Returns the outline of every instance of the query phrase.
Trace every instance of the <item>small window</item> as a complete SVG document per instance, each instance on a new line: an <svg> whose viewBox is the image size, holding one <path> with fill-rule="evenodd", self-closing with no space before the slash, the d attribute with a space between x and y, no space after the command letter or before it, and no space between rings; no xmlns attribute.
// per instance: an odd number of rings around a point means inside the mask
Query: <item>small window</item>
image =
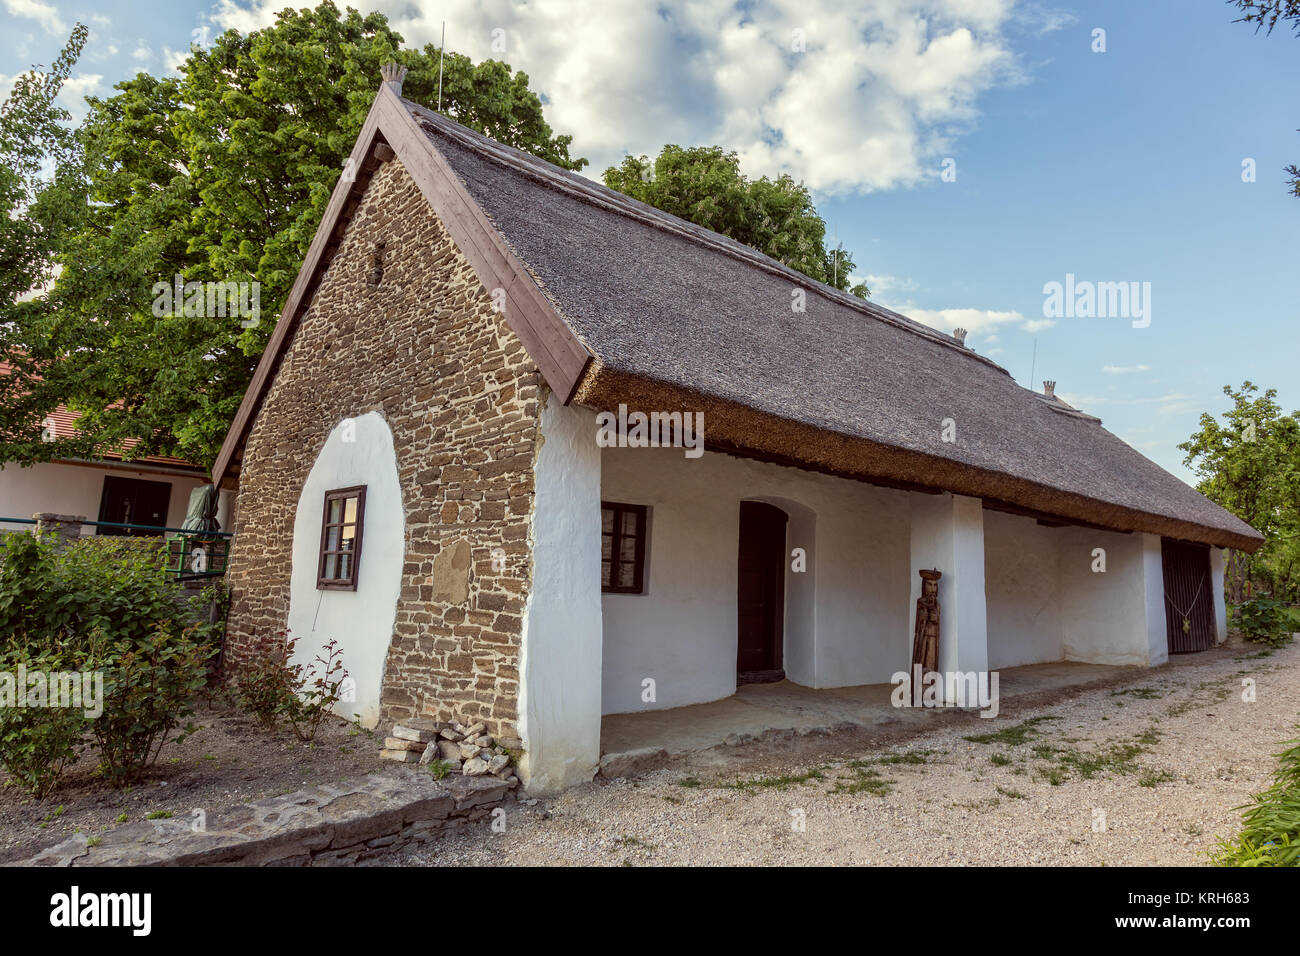
<svg viewBox="0 0 1300 956"><path fill-rule="evenodd" d="M643 506L602 502L602 591L610 593L643 593L647 507Z"/></svg>
<svg viewBox="0 0 1300 956"><path fill-rule="evenodd" d="M357 486L326 492L318 573L318 589L356 590L363 533L366 486Z"/></svg>

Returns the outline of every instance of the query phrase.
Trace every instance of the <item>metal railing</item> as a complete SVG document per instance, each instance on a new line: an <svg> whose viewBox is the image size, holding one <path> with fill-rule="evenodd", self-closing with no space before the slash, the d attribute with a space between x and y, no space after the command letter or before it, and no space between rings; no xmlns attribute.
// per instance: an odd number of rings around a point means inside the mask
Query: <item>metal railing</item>
<svg viewBox="0 0 1300 956"><path fill-rule="evenodd" d="M167 550L166 571L182 582L206 580L223 576L226 569L232 533L136 524L85 520L63 520L56 522L46 522L33 518L0 517L0 548L4 545L4 525L13 524L36 526L43 524L75 525L116 530L123 537L160 537L165 539Z"/></svg>

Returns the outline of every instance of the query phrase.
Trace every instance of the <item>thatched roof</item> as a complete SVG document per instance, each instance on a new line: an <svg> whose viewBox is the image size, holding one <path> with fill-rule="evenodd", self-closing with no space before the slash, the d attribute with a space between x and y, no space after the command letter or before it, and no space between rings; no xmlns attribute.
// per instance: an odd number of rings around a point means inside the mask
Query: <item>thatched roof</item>
<svg viewBox="0 0 1300 956"><path fill-rule="evenodd" d="M977 494L1014 506L1126 530L1137 529L1253 549L1262 539L1253 529L1112 435L1094 418L1017 384L1006 370L936 330L807 278L742 244L667 214L520 151L510 149L404 100L475 200L539 282L561 316L597 360L579 387L577 401L607 407L632 397L645 409L684 406L643 404L658 398L688 402L693 410L707 397L725 423L706 415L706 440L825 470ZM955 422L956 443L941 441L944 418ZM806 312L793 312L791 291L804 289ZM810 430L825 436L809 448ZM760 414L746 423L741 408Z"/></svg>
<svg viewBox="0 0 1300 956"><path fill-rule="evenodd" d="M1098 420L1017 384L1003 368L936 330L818 283L735 241L672 216L525 153L499 144L398 96L384 86L352 155L361 164L382 150L402 161L489 288L504 287L509 297L507 316L560 398L604 410L625 401L634 410L704 410L707 447L894 486L979 496L991 507L1053 521L1087 524L1253 550L1263 541L1258 533L1105 430ZM217 481L237 465L238 449L295 321L345 227L349 196L341 183L214 472ZM792 290L803 290L805 312L791 311ZM955 423L956 443L942 441L944 420Z"/></svg>

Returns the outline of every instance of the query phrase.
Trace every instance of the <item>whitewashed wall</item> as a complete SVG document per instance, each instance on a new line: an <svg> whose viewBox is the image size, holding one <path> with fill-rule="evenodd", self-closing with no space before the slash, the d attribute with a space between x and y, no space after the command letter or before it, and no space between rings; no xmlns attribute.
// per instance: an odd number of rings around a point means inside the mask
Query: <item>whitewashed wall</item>
<svg viewBox="0 0 1300 956"><path fill-rule="evenodd" d="M988 654L990 669L1064 660L1065 653L1061 614L1060 559L1063 529L1041 526L1034 519L986 510L984 516L985 572Z"/></svg>
<svg viewBox="0 0 1300 956"><path fill-rule="evenodd" d="M42 463L26 468L11 463L0 469L0 517L31 518L34 514L44 512L83 516L92 521L98 518L105 476L114 476L169 483L172 487L167 516L167 527L180 527L185 518L191 491L207 482L204 478L165 474L135 469L94 467L65 463ZM0 527L17 530L30 529L30 525L6 524L0 523ZM94 527L83 527L82 534L94 534Z"/></svg>
<svg viewBox="0 0 1300 956"><path fill-rule="evenodd" d="M615 713L682 706L726 697L735 692L737 559L740 500L760 500L782 507L792 517L787 530L786 670L790 679L819 688L885 682L907 661L908 505L906 493L805 471L708 452L698 459L686 459L679 448L603 449L601 497L651 507L647 594L602 596L604 624L603 713ZM808 571L798 576L790 569L789 554L797 546L808 551ZM643 704L641 694L644 678L655 680L656 701Z"/></svg>
<svg viewBox="0 0 1300 956"><path fill-rule="evenodd" d="M342 662L356 686L356 701L341 701L333 710L347 719L359 714L363 726L374 727L378 723L381 682L394 625L405 551L405 517L391 431L378 411L340 422L332 431L311 470L300 495L294 520L293 555L288 622L290 636L298 640L294 662L310 664L328 641L335 638L342 647ZM365 484L367 488L357 590L320 590L316 587L325 495L326 491Z"/></svg>
<svg viewBox="0 0 1300 956"><path fill-rule="evenodd" d="M1061 529L1060 574L1063 641L1066 660L1117 665L1153 665L1165 662L1168 658L1159 536L1138 533L1126 534L1073 527ZM1092 569L1097 548L1105 552L1106 570L1100 573Z"/></svg>
<svg viewBox="0 0 1300 956"><path fill-rule="evenodd" d="M520 661L519 728L525 751L519 772L531 793L549 793L592 779L600 756L600 688L602 661L602 626L600 596L601 517L600 512L601 455L597 446L595 413L580 406L564 406L550 394L541 414L542 443L535 469L535 497L531 533L533 579L525 609Z"/></svg>

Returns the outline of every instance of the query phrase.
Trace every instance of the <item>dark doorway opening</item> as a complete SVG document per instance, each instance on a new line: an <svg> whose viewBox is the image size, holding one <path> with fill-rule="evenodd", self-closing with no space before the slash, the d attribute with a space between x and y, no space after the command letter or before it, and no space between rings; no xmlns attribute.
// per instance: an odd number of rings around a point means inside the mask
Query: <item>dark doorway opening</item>
<svg viewBox="0 0 1300 956"><path fill-rule="evenodd" d="M738 631L737 684L778 681L783 679L783 630L785 593L785 554L787 514L779 508L764 503L743 501L740 505L740 521L738 559Z"/></svg>
<svg viewBox="0 0 1300 956"><path fill-rule="evenodd" d="M1215 627L1213 583L1207 546L1162 539L1162 565L1168 648L1171 654L1196 652L1210 649L1215 644Z"/></svg>
<svg viewBox="0 0 1300 956"><path fill-rule="evenodd" d="M171 483L112 476L105 476L98 521L104 522L141 525L157 528L166 526L171 488ZM102 535L124 535L147 536L158 534L150 530L100 527L97 532Z"/></svg>

